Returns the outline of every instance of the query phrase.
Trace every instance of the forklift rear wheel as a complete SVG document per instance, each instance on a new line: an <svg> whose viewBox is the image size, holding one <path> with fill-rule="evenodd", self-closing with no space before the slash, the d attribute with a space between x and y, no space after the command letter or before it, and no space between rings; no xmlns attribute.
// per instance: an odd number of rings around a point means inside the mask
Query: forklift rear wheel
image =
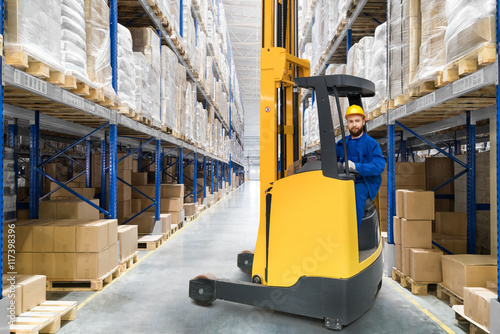
<svg viewBox="0 0 500 334"><path fill-rule="evenodd" d="M189 296L194 300L197 305L204 306L210 306L216 299L215 282L217 279L214 275L210 273L199 275L190 281Z"/></svg>

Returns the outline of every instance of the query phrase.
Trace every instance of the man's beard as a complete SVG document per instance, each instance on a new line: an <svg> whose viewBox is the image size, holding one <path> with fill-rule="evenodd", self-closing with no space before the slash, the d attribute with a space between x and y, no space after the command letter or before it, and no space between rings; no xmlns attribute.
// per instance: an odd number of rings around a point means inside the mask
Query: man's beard
<svg viewBox="0 0 500 334"><path fill-rule="evenodd" d="M363 128L358 128L360 129L354 130L349 129L349 130L351 137L356 137L360 136L363 132Z"/></svg>

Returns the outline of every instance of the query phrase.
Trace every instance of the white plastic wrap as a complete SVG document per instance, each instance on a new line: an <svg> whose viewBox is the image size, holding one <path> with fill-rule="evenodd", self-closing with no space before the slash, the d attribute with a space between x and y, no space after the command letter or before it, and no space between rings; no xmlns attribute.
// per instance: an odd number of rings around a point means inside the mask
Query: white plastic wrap
<svg viewBox="0 0 500 334"><path fill-rule="evenodd" d="M153 105L151 97L151 66L144 55L139 52L134 52L135 65L136 83L136 107L135 111L140 114L145 118L152 121L152 111Z"/></svg>
<svg viewBox="0 0 500 334"><path fill-rule="evenodd" d="M423 82L430 81L435 81L437 78L438 71L442 71L446 64L445 34L447 29L446 9L446 0L421 0L421 25L422 29L421 36L421 42L419 58L419 63L416 74L410 86L411 89L417 89Z"/></svg>
<svg viewBox="0 0 500 334"><path fill-rule="evenodd" d="M180 0L170 0L169 2L170 10L170 14L172 19L171 24L173 28L176 32L179 32L180 22Z"/></svg>
<svg viewBox="0 0 500 334"><path fill-rule="evenodd" d="M359 42L358 52L356 53L355 70L357 76L364 78L368 78L371 67L372 54L371 54L374 38L368 36L362 38Z"/></svg>
<svg viewBox="0 0 500 334"><path fill-rule="evenodd" d="M117 45L118 61L118 84L117 82L118 97L121 103L127 104L130 108L135 110L136 106L135 96L136 98L136 85L135 70L135 62L132 45L132 38L129 30L122 25L118 23L118 41Z"/></svg>
<svg viewBox="0 0 500 334"><path fill-rule="evenodd" d="M401 0L391 0L390 9L390 16L389 23L390 21L389 32L389 51L390 55L389 60L389 68L391 69L389 73L390 77L390 99L393 99L403 94L403 80L402 73L403 69L402 64L403 51L402 38L402 7Z"/></svg>
<svg viewBox="0 0 500 334"><path fill-rule="evenodd" d="M75 74L83 80L88 79L86 68L86 38L85 19L84 0L62 0L61 19L61 52L62 62L65 72Z"/></svg>
<svg viewBox="0 0 500 334"><path fill-rule="evenodd" d="M85 0L86 37L87 67L87 73L90 80L99 87L102 87L107 95L113 96L115 93L112 87L112 69L110 63L110 50L109 13L109 8L105 0Z"/></svg>
<svg viewBox="0 0 500 334"><path fill-rule="evenodd" d="M161 117L160 94L161 61L160 56L160 39L156 32L151 28L131 28L130 30L132 35L134 52L141 52L146 58L151 67L151 119L160 124Z"/></svg>
<svg viewBox="0 0 500 334"><path fill-rule="evenodd" d="M386 99L387 67L387 24L385 23L376 28L371 51L366 54L370 56L370 61L368 71L368 79L372 81L375 85L375 97L365 99L365 108L369 111L379 108Z"/></svg>
<svg viewBox="0 0 500 334"><path fill-rule="evenodd" d="M495 14L496 12L496 1L492 0L446 0L446 16L448 25L445 36L446 49L448 62L452 62L473 52L482 47L486 43L495 42L496 34Z"/></svg>
<svg viewBox="0 0 500 334"><path fill-rule="evenodd" d="M161 106L162 120L166 126L172 130L177 131L177 112L178 68L178 60L174 52L166 46L162 46L161 59L162 60L161 67Z"/></svg>
<svg viewBox="0 0 500 334"><path fill-rule="evenodd" d="M61 0L48 0L44 1L22 0L6 1L6 12L5 39L5 52L15 52L22 51L32 57L62 72L64 70L61 64Z"/></svg>
<svg viewBox="0 0 500 334"><path fill-rule="evenodd" d="M182 38L183 42L183 46L187 56L191 62L195 63L195 44L196 40L195 33L195 27L194 20L191 14L191 6L189 2L184 0L183 5L183 33Z"/></svg>
<svg viewBox="0 0 500 334"><path fill-rule="evenodd" d="M177 64L178 77L177 78L177 118L176 131L182 132L181 125L183 117L183 113L186 108L186 98L185 100L186 92L186 70L184 66L180 64Z"/></svg>

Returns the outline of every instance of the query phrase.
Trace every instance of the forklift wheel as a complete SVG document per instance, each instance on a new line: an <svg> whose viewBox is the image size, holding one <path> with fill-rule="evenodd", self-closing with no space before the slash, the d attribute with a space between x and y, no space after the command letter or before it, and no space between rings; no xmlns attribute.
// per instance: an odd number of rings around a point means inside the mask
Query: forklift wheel
<svg viewBox="0 0 500 334"><path fill-rule="evenodd" d="M250 250L245 250L238 254L238 257L237 262L238 266L243 272L247 274L251 274L252 273L253 259L254 255L253 252L249 251Z"/></svg>
<svg viewBox="0 0 500 334"><path fill-rule="evenodd" d="M215 283L217 279L214 275L210 273L199 275L190 281L189 290L189 297L193 299L197 305L204 306L210 306L216 298Z"/></svg>

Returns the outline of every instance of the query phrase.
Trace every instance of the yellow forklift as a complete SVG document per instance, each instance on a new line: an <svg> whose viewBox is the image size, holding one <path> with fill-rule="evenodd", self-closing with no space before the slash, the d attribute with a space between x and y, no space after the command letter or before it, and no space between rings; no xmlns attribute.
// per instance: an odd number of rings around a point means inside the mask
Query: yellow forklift
<svg viewBox="0 0 500 334"><path fill-rule="evenodd" d="M263 0L261 67L260 196L260 222L255 251L238 254L238 267L252 276L248 282L218 279L212 274L199 275L189 282L189 296L199 305L208 306L217 299L261 307L274 311L278 311L321 319L329 329L340 330L360 317L371 307L381 286L383 269L379 221L375 206L368 200L361 227L357 228L354 180L355 174L337 162L335 135L329 97L334 95L340 124L344 123L339 97L347 97L350 105L362 105L362 97L374 96L375 85L368 80L346 75L309 77L309 61L297 58L296 23L296 1L289 0L271 1ZM317 161L305 164L296 174L286 177L287 167L302 157L300 151L300 115L299 110L300 88L313 89L316 95L320 132L321 158ZM341 126L345 154L347 154L344 128Z"/></svg>

